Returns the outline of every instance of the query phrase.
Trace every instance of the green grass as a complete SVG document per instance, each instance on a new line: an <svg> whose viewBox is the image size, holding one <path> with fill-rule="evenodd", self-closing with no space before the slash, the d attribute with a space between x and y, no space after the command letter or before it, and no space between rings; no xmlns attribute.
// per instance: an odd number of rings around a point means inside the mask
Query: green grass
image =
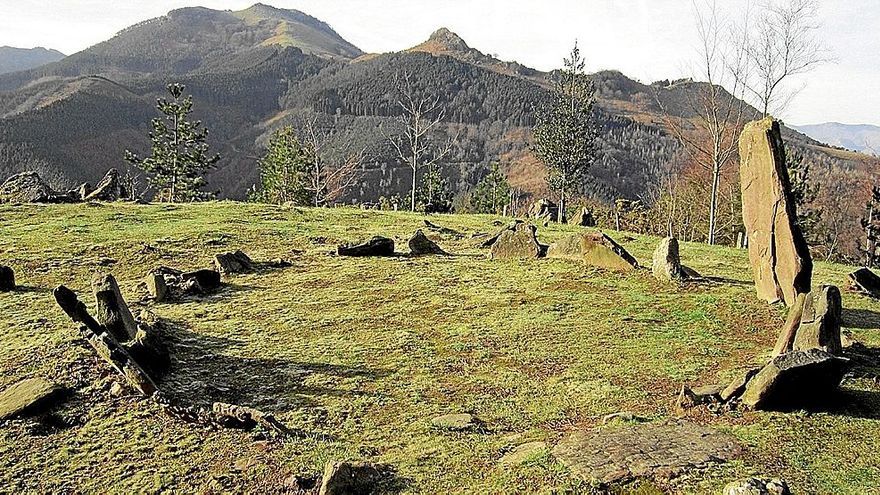
<svg viewBox="0 0 880 495"><path fill-rule="evenodd" d="M605 414L626 411L657 419L680 415L672 405L681 383L704 384L729 380L739 370L767 359L785 312L756 300L745 250L690 244L681 247L685 264L729 282L679 287L655 281L648 272L620 275L561 260L490 261L468 236L493 230L491 216L434 216L434 222L468 234L461 241L445 235L438 242L457 257L349 259L332 256L336 243L379 234L395 237L400 251L424 217L407 213L368 212L352 209L303 209L223 202L191 205L118 205L0 206L0 262L14 266L22 292L0 293L0 389L25 377L47 377L74 388L77 394L57 414L75 426L38 436L31 421L15 421L0 427L0 485L12 491L140 492L277 491L289 474L318 475L328 459L353 458L394 464L406 493L580 493L591 490L547 454L516 468L500 468L497 460L521 443L539 440L553 444L573 428L597 426ZM308 435L279 444L256 443L248 432L214 431L173 420L152 403L131 395L115 399L107 390L114 372L97 360L53 302L51 288L65 283L90 303L89 282L93 272L111 271L134 307L145 293L139 282L148 270L161 264L186 269L208 266L216 252L240 248L256 259L288 258L294 267L231 277L227 288L212 297L151 306L153 311L176 326L175 362L161 387L176 399L202 404L223 400L261 408ZM865 493L880 490L880 387L865 379L849 384L853 403L840 405L840 413L787 414L739 412L718 416L697 409L683 414L691 420L730 431L748 447L744 459L659 486L647 482L622 488L635 493L718 493L725 483L751 474L781 476L798 492ZM846 318L856 339L880 347L880 304L845 291ZM449 433L431 428L432 416L469 411L486 423L485 432ZM645 265L658 239L610 232ZM818 262L813 282L845 286L850 267ZM577 227L539 227L539 239L548 243Z"/></svg>

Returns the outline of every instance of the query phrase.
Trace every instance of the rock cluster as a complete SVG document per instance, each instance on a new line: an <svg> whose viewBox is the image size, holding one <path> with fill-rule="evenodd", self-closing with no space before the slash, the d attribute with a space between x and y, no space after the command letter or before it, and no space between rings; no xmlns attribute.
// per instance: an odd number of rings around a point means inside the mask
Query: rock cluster
<svg viewBox="0 0 880 495"><path fill-rule="evenodd" d="M8 178L0 187L0 203L74 203L86 201L119 201L129 197L129 193L121 184L118 171L114 168L109 170L93 190L88 182L66 192L55 192L36 172L30 171L14 175Z"/></svg>
<svg viewBox="0 0 880 495"><path fill-rule="evenodd" d="M789 306L795 302L797 295L810 292L812 264L808 246L797 223L795 207L786 166L785 152L778 122L769 118L747 124L741 135L739 145L741 164L740 169L743 219L748 238L749 255L758 296L770 302L784 301Z"/></svg>

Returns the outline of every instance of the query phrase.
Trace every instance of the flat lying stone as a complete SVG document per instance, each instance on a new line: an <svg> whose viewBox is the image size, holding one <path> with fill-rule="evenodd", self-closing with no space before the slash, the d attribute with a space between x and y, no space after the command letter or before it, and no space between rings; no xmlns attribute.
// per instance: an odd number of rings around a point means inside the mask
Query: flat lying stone
<svg viewBox="0 0 880 495"><path fill-rule="evenodd" d="M732 436L685 421L669 421L625 426L600 430L587 430L577 431L559 443L553 450L553 455L574 474L586 481L602 484L625 482L637 478L671 478L689 469L704 467L713 463L724 462L740 456L742 449Z"/></svg>
<svg viewBox="0 0 880 495"><path fill-rule="evenodd" d="M0 395L0 420L4 420L22 416L40 413L54 405L63 395L63 388L40 378L33 378L20 381L6 388Z"/></svg>
<svg viewBox="0 0 880 495"><path fill-rule="evenodd" d="M631 271L639 267L638 262L620 245L608 236L602 233L590 232L581 232L566 237L551 245L547 252L547 257L580 261L590 265L606 269L620 271Z"/></svg>
<svg viewBox="0 0 880 495"><path fill-rule="evenodd" d="M533 458L547 451L547 443L540 441L531 442L520 445L512 451L504 456L499 460L499 464L505 466L513 466L520 465Z"/></svg>
<svg viewBox="0 0 880 495"><path fill-rule="evenodd" d="M438 428L454 431L465 431L475 428L479 423L473 415L465 413L461 413L459 414L450 414L436 417L432 419L432 425Z"/></svg>

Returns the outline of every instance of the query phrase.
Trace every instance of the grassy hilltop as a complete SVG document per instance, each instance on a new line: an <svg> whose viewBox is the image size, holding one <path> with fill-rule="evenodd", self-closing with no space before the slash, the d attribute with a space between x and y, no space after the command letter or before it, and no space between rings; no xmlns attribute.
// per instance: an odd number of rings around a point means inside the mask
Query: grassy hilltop
<svg viewBox="0 0 880 495"><path fill-rule="evenodd" d="M880 385L866 380L848 381L843 402L830 412L789 414L737 412L717 416L702 408L681 413L672 405L680 385L726 382L740 370L766 360L785 312L754 297L746 251L683 243L682 260L706 275L724 277L728 282L677 287L654 280L648 271L625 276L551 258L526 262L489 261L469 234L492 231L493 216L432 216L431 221L467 234L463 239L440 235L439 244L458 257L351 259L332 256L336 243L379 234L396 238L399 252L425 217L413 214L337 209L304 209L224 202L187 205L110 205L0 206L0 262L14 266L21 292L0 294L0 389L25 377L47 377L77 390L53 427L19 420L0 426L0 492L278 491L289 475L317 475L328 459L366 459L393 464L406 493L485 493L584 492L590 489L547 454L511 468L498 466L499 458L518 444L539 439L552 445L574 428L599 426L605 414L623 411L657 419L679 415L732 433L748 447L744 459L658 487L646 484L630 487L647 494L661 488L687 493L719 493L724 483L750 474L783 476L797 493L868 493L880 486ZM155 404L130 394L115 398L107 391L116 374L95 356L52 300L51 288L65 283L91 305L89 284L93 271L112 271L135 311L143 294L140 283L146 271L160 265L184 268L207 267L216 252L240 248L257 260L282 257L294 262L291 268L231 277L219 294L182 302L152 305L153 312L176 327L173 369L159 385L175 398L202 405L218 400L261 408L308 435L279 444L254 441L252 433L230 430L213 431L165 416ZM880 346L880 304L845 291L844 317L855 338L872 347ZM452 433L432 428L431 417L469 411L485 422L484 432ZM610 233L646 265L658 239ZM813 283L845 286L850 267L818 262ZM552 226L537 231L545 244L578 227Z"/></svg>

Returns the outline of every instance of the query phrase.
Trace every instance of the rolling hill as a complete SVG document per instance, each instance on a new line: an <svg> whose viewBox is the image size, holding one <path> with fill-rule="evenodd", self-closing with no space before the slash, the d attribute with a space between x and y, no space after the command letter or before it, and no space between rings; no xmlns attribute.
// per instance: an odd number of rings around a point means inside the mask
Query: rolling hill
<svg viewBox="0 0 880 495"><path fill-rule="evenodd" d="M56 50L48 49L41 47L37 47L29 49L18 48L7 46L0 46L0 75L34 68L63 59L66 55Z"/></svg>
<svg viewBox="0 0 880 495"><path fill-rule="evenodd" d="M844 124L831 122L822 124L793 126L793 128L823 143L853 151L880 156L880 126L865 124Z"/></svg>

